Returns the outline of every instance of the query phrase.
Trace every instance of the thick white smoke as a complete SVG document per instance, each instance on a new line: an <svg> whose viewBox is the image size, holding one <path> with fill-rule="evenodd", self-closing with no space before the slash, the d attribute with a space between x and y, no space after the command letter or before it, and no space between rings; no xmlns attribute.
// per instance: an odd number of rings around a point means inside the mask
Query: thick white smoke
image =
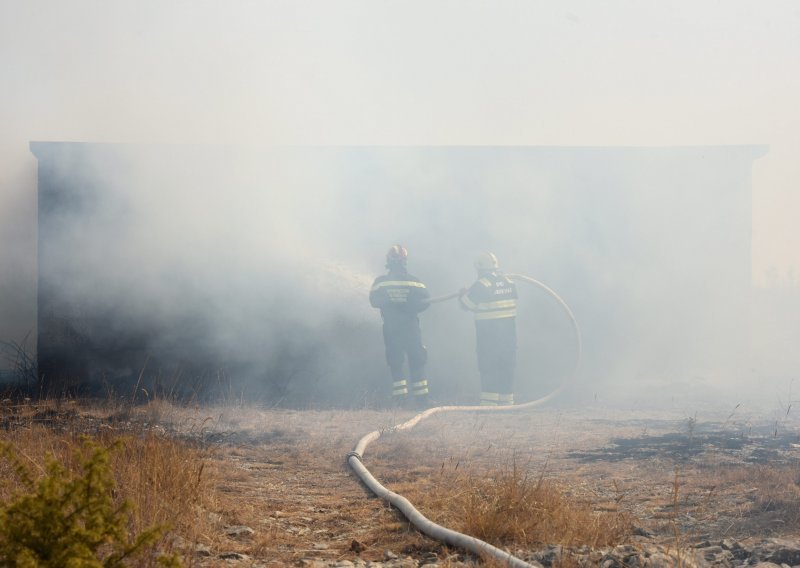
<svg viewBox="0 0 800 568"><path fill-rule="evenodd" d="M692 351L716 354L724 343L715 329L726 316L696 298L719 297L729 303L724 287L693 295L692 271L706 271L683 231L655 215L627 218L624 206L640 213L657 206L649 191L624 184L611 192L587 171L584 184L597 190L588 201L560 194L559 178L579 175L563 163L563 172L545 175L522 160L483 170L490 180L458 162L380 151L376 146L504 145L682 146L769 143L770 153L754 163L752 277L762 291L754 308L753 347L758 349L751 380L715 378L735 391L767 379L770 385L785 385L797 371L797 360L786 352L797 288L800 13L790 0L720 5L715 1L631 5L629 2L505 3L500 7L479 2L0 2L0 337L18 341L36 328L36 163L27 146L31 140L229 145L233 167L217 177L179 164L168 146L121 176L118 165L99 160L91 174L112 182L110 195L131 196L125 203L109 203L112 213L94 216L85 233L70 233L72 269L103 266L91 289L64 281L64 293L89 295L95 303L122 304L129 313L156 313L165 320L197 315L187 299L203 303L205 318L219 322L219 329L258 329L266 314L250 307L277 270L301 279L308 303L300 317L310 329L334 325L339 312L375 326L375 312L345 294L331 294L338 287L361 290L378 271L389 243L403 240L412 251L412 269L443 294L471 280L470 260L476 250L492 247L509 269L532 273L577 303L577 310L614 310L620 325L593 330L593 319L582 322L613 345L628 344L640 356L621 360L608 351L605 374L631 374L640 360L663 361L653 372L662 384L702 382L690 371L674 371L671 338L680 337L674 306L696 309L705 324L687 335ZM423 315L432 342L439 333L449 335L452 347L434 350L431 344L431 373L451 376L474 374L469 318L449 303ZM622 265L639 265L637 282L598 255L591 231L599 218ZM677 251L670 264L688 277L680 299L657 277L664 251ZM347 158L309 158L320 145L367 145ZM603 288L606 305L582 305L580 292L584 280ZM490 200L512 199L520 215L512 218L480 201L481 191L491 190ZM240 154L239 149L290 143L295 149L268 153L268 158ZM641 338L636 321L663 321L660 333ZM694 203L712 219L719 213L714 203ZM741 244L726 248L724 238L716 242L721 258ZM241 345L241 337L221 337L219 345ZM657 193L682 180L666 176ZM586 348L599 357L606 343ZM637 250L637 239L659 250ZM554 352L545 332L541 350ZM121 220L112 208L131 209ZM382 356L379 336L370 346Z"/></svg>
<svg viewBox="0 0 800 568"><path fill-rule="evenodd" d="M484 248L496 251L506 270L540 278L564 295L584 329L584 371L572 394L657 383L667 385L690 376L708 388L737 381L749 347L750 304L750 170L764 148L439 148L154 146L35 143L34 150L40 158L40 307L75 320L96 351L123 364L106 378L135 377L146 356L157 353L154 367L171 358L191 363L196 374L224 370L254 393L276 373L303 376L294 386L312 398L335 391L340 399L359 395L370 384L386 385L378 316L365 299L371 278L383 271L383 252L394 241L410 247L412 272L427 282L434 296L452 292L474 280L471 258ZM551 297L521 285L519 392L527 397L546 394L572 371L576 344L570 321ZM433 391L442 397L468 400L477 387L472 320L452 303L433 306L421 317L431 355L429 371ZM139 350L139 359L112 354L118 349ZM720 214L709 218L710 206ZM307 392L309 380L317 391Z"/></svg>

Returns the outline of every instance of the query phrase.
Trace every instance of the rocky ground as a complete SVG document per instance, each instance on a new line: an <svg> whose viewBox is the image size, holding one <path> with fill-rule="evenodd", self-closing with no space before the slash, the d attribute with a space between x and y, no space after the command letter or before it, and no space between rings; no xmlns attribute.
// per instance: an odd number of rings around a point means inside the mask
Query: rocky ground
<svg viewBox="0 0 800 568"><path fill-rule="evenodd" d="M346 465L346 456L362 436L377 429L383 435L366 450L363 462L386 487L406 496L429 518L448 527L460 521L445 504L458 499L458 483L512 467L556 482L570 499L590 505L593 511L623 513L632 518L632 531L616 544L600 547L555 542L493 543L533 565L626 567L649 566L800 566L800 422L790 407L755 411L742 405L724 409L692 406L655 409L549 405L505 415L459 412L433 415L410 431L392 432L391 427L414 416L412 411L262 409L246 406L180 408L158 402L137 408L130 417L92 418L71 410L70 417L81 416L80 427L92 430L91 420L123 430L130 421L206 447L209 470L215 477L213 508L203 511L205 532L192 543L175 536L173 545L185 553L192 566L371 566L389 568L428 566L471 566L485 563L462 550L451 549L419 533L394 509L370 494ZM63 413L42 413L36 420L57 424ZM16 427L6 418L5 428Z"/></svg>
<svg viewBox="0 0 800 568"><path fill-rule="evenodd" d="M390 433L390 427L413 416L413 412L264 410L228 408L212 412L195 410L195 418L158 417L183 426L185 436L197 438L213 450L213 459L228 470L218 489L225 498L216 514L221 533L194 545L196 566L238 565L370 566L397 567L474 565L481 562L463 551L453 550L418 533L394 509L370 495L345 464L345 457L361 436L376 429L385 433L365 451L364 463L385 486L408 497L428 517L443 524L440 512L426 508L430 492L436 492L454 470L491 473L510 464L557 481L572 498L588 503L597 511L625 511L635 520L632 534L616 546L597 548L540 543L514 547L509 551L536 566L734 566L757 565L800 566L800 425L789 409L755 413L740 405L729 409L632 409L543 407L508 415L489 415L465 412L434 415L409 432Z"/></svg>

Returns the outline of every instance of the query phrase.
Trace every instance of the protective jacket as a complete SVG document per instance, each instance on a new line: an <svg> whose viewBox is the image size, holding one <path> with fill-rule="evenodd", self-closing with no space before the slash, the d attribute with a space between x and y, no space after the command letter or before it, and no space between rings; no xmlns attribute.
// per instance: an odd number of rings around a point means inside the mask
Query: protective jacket
<svg viewBox="0 0 800 568"><path fill-rule="evenodd" d="M513 404L513 389L517 342L516 333L516 322L518 293L514 282L498 271L483 272L479 278L460 299L461 306L475 313L478 364L481 378L481 403L489 405L506 404Z"/></svg>
<svg viewBox="0 0 800 568"><path fill-rule="evenodd" d="M516 314L518 294L514 282L501 273L496 271L484 273L460 299L462 306L475 313L475 321L481 321L510 318L515 318Z"/></svg>
<svg viewBox="0 0 800 568"><path fill-rule="evenodd" d="M422 397L428 394L428 385L424 375L424 367L427 360L427 352L422 342L418 314L428 308L429 293L425 285L417 278L409 274L403 266L391 267L388 274L376 278L370 292L370 302L373 307L380 309L383 321L383 334L386 351L386 358L392 374L394 396L401 396L409 394L409 386L403 371L405 362L407 357L411 384L411 394Z"/></svg>
<svg viewBox="0 0 800 568"><path fill-rule="evenodd" d="M379 308L384 321L406 321L410 319L418 321L417 314L428 308L429 293L424 283L416 277L409 274L404 268L399 267L391 269L387 274L375 279L370 292L370 302L373 307Z"/></svg>

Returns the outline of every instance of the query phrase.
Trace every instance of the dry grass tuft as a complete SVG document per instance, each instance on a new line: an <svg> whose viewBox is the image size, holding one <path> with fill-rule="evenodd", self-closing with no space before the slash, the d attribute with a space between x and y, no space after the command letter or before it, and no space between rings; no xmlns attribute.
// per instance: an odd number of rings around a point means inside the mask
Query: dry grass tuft
<svg viewBox="0 0 800 568"><path fill-rule="evenodd" d="M615 546L629 541L637 521L630 509L621 505L622 495L615 499L603 491L597 492L575 487L575 478L563 477L563 482L550 471L545 457L524 452L524 461L520 461L514 444L488 443L480 436L467 437L451 431L441 440L422 429L416 433L402 437L389 436L373 451L374 474L391 489L404 495L434 522L480 539L500 548L528 550L559 545L565 548Z"/></svg>
<svg viewBox="0 0 800 568"><path fill-rule="evenodd" d="M142 436L123 436L119 438L123 443L123 449L113 455L112 466L116 474L118 486L123 494L136 505L133 517L135 526L148 526L154 523L170 525L176 531L195 540L201 537L203 532L202 511L214 505L211 501L213 477L206 467L207 454L202 450L158 434L148 433Z"/></svg>
<svg viewBox="0 0 800 568"><path fill-rule="evenodd" d="M0 431L0 440L9 443L19 457L30 465L31 470L44 475L47 455L52 456L71 472L78 472L80 467L76 459L82 438L88 436L104 447L119 446L111 452L110 462L115 482L114 501L119 502L128 501L134 505L130 515L130 533L135 534L154 525L169 527L160 545L161 549L170 551L177 535L185 542L211 544L209 535L214 534L210 512L214 507L216 476L212 467L208 467L210 460L209 452L191 443L180 441L159 430L146 429L119 431L104 423L82 420L77 411L55 413L51 408L40 407L36 409L16 409L13 422ZM9 502L15 489L10 483L0 483L0 502ZM0 460L0 479L12 479L9 463ZM53 417L59 418L55 427Z"/></svg>
<svg viewBox="0 0 800 568"><path fill-rule="evenodd" d="M720 477L725 483L741 486L743 493L750 496L750 505L748 514L750 518L759 517L776 519L784 529L800 529L800 467L796 464L775 464L765 465L761 464L727 469Z"/></svg>
<svg viewBox="0 0 800 568"><path fill-rule="evenodd" d="M461 498L453 503L457 517L462 519L461 530L492 543L521 546L558 544L566 546L602 546L618 544L631 534L632 520L629 514L622 512L594 512L589 504L581 503L567 497L556 483L541 476L533 476L530 471L513 464L488 477L472 476L461 482L466 487Z"/></svg>

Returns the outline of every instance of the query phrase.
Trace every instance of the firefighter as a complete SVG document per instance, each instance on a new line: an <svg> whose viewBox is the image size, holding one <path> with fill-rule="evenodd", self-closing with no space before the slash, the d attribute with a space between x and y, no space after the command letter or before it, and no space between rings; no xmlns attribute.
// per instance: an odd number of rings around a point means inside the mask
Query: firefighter
<svg viewBox="0 0 800 568"><path fill-rule="evenodd" d="M513 387L517 345L516 330L516 319L518 294L515 283L500 272L497 259L491 252L484 252L476 258L474 265L478 275L477 281L468 289L462 289L459 299L461 306L474 313L475 321L478 365L481 379L481 406L514 405Z"/></svg>
<svg viewBox="0 0 800 568"><path fill-rule="evenodd" d="M388 251L386 257L387 274L376 278L370 292L370 304L380 310L383 321L383 334L386 352L386 358L391 372L393 401L400 406L412 405L418 408L427 407L428 393L428 383L424 376L424 369L427 358L427 351L421 340L421 332L418 314L428 308L429 293L424 283L417 278L409 274L406 268L408 253L402 245L394 245ZM408 364L408 380L404 371L406 360Z"/></svg>

